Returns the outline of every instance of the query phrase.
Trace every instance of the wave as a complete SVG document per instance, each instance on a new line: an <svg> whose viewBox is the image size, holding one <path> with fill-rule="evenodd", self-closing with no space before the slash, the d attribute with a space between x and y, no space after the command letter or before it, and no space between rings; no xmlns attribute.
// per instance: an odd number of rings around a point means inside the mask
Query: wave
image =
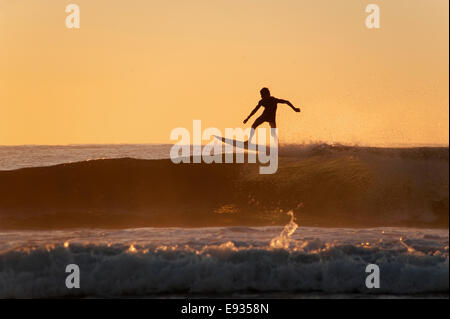
<svg viewBox="0 0 450 319"><path fill-rule="evenodd" d="M188 246L163 246L153 247L134 245L130 246L120 245L56 245L19 251L11 251L0 255L0 298L39 298L80 296L109 297L113 296L204 295L222 295L279 293L297 295L305 293L383 295L390 294L412 295L417 294L448 294L449 282L448 246L446 256L441 253L410 253L404 249L383 249L376 246L372 248L350 245L328 245L316 239L302 242L300 247L291 250L267 248L237 247L232 241L218 245L211 245L196 249ZM63 271L68 264L77 264L80 269L80 289L67 289L64 284L67 274ZM365 270L368 263L379 265L380 271L380 289L368 289L365 285L367 274Z"/></svg>
<svg viewBox="0 0 450 319"><path fill-rule="evenodd" d="M10 171L0 171L0 229L35 229L90 227L115 228L138 227L182 227L283 225L287 222L286 211L292 210L305 226L362 227L390 226L433 227L448 227L449 192L448 185L449 174L448 147L420 148L379 148L332 145L281 146L278 173L271 175L259 175L258 170L259 164L175 164L168 160L141 160L129 158L98 160L44 167L27 168Z"/></svg>

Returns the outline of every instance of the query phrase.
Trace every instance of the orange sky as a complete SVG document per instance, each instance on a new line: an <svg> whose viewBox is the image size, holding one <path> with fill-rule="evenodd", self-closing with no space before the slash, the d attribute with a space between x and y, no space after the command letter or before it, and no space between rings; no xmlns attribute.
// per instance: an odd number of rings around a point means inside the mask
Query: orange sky
<svg viewBox="0 0 450 319"><path fill-rule="evenodd" d="M448 145L449 137L449 4L448 0L345 0L123 0L119 1L97 0L0 0L0 145L94 143L167 143L172 129L178 126L192 128L192 120L201 119L204 125L221 128L243 126L242 121L257 103L261 86L269 86L274 96L290 100L293 104L302 108L302 114L295 113L286 106L280 106L277 119L281 142L297 143L317 141L367 145L438 144ZM79 4L81 11L81 29L70 30L65 27L65 6L70 3ZM381 7L381 28L377 30L365 28L365 5L375 3Z"/></svg>

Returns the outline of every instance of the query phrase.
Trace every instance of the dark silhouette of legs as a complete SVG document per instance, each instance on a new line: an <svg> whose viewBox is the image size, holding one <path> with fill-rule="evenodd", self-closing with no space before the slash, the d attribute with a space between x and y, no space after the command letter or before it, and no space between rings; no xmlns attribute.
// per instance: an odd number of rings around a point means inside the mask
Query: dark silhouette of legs
<svg viewBox="0 0 450 319"><path fill-rule="evenodd" d="M267 120L265 117L261 116L254 121L254 122L252 126L249 138L247 142L244 142L247 144L251 142L255 133L257 127L265 122L268 122L271 128L271 134L274 138L278 138L274 129L276 129L276 124L275 120Z"/></svg>
<svg viewBox="0 0 450 319"><path fill-rule="evenodd" d="M262 124L267 120L261 116L257 118L254 122L252 126L252 129L254 130L260 125Z"/></svg>

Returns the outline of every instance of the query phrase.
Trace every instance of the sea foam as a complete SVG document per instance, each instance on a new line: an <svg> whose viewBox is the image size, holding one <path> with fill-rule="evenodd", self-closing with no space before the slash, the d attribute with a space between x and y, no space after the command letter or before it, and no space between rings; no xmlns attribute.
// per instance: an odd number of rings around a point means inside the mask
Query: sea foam
<svg viewBox="0 0 450 319"><path fill-rule="evenodd" d="M328 229L300 227L290 236L285 237L282 247L273 244L273 239L283 234L283 227L229 227L223 228L185 229L179 228L156 229L152 228L130 229L117 231L91 230L40 232L0 232L0 297L7 298L36 297L63 297L74 296L93 297L154 296L231 295L250 293L259 296L276 293L287 293L297 297L307 293L330 294L361 294L367 296L386 295L449 294L448 234L446 230L424 230L397 228L353 229L332 228ZM67 264L78 264L81 272L80 289L67 289L65 285L65 268ZM380 267L381 289L368 289L365 285L366 274L365 269L368 264L376 264Z"/></svg>

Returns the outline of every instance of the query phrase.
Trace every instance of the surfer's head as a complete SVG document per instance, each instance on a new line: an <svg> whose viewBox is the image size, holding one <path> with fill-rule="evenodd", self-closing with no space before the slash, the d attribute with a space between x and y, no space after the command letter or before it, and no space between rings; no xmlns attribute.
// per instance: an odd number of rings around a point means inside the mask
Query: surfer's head
<svg viewBox="0 0 450 319"><path fill-rule="evenodd" d="M270 92L268 88L265 87L261 89L260 92L261 97L264 98L270 97Z"/></svg>

